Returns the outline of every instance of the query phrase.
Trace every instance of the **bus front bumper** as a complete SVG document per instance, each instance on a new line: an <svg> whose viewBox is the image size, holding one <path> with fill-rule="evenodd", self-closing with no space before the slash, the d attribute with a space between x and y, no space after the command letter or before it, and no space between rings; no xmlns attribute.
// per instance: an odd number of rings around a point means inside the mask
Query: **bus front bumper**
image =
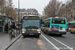
<svg viewBox="0 0 75 50"><path fill-rule="evenodd" d="M49 31L46 33L51 34L62 34L62 35L67 33L65 32L59 32Z"/></svg>
<svg viewBox="0 0 75 50"><path fill-rule="evenodd" d="M27 32L21 34L24 36L33 35L39 36L41 34L41 30L40 32L34 31L25 31Z"/></svg>
<svg viewBox="0 0 75 50"><path fill-rule="evenodd" d="M69 32L75 33L75 31L71 31Z"/></svg>

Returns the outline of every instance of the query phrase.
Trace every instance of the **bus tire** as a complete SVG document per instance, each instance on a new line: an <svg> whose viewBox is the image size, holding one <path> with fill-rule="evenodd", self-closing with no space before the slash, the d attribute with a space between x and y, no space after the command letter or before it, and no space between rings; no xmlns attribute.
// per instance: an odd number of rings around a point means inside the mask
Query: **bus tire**
<svg viewBox="0 0 75 50"><path fill-rule="evenodd" d="M43 31L44 33L46 32L44 31Z"/></svg>
<svg viewBox="0 0 75 50"><path fill-rule="evenodd" d="M70 33L74 33L72 32L70 31Z"/></svg>
<svg viewBox="0 0 75 50"><path fill-rule="evenodd" d="M49 35L48 31L46 34Z"/></svg>
<svg viewBox="0 0 75 50"><path fill-rule="evenodd" d="M23 38L27 37L23 35Z"/></svg>
<svg viewBox="0 0 75 50"><path fill-rule="evenodd" d="M62 34L58 35L61 36L62 36Z"/></svg>
<svg viewBox="0 0 75 50"><path fill-rule="evenodd" d="M43 32L45 32L45 34L47 34L47 30Z"/></svg>
<svg viewBox="0 0 75 50"><path fill-rule="evenodd" d="M39 34L38 36L35 37L38 38L39 38Z"/></svg>

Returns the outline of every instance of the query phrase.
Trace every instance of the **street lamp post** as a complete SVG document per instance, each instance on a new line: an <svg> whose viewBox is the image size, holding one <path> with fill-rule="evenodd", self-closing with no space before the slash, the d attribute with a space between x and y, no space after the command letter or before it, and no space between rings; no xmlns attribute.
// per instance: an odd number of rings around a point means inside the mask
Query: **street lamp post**
<svg viewBox="0 0 75 50"><path fill-rule="evenodd" d="M19 22L21 21L19 21L20 19L20 14L19 16L20 8L20 4L19 0L18 1L18 22L19 34L20 34Z"/></svg>
<svg viewBox="0 0 75 50"><path fill-rule="evenodd" d="M67 4L66 6L66 19L67 17Z"/></svg>
<svg viewBox="0 0 75 50"><path fill-rule="evenodd" d="M19 18L20 6L19 0L18 1L18 25L19 23Z"/></svg>
<svg viewBox="0 0 75 50"><path fill-rule="evenodd" d="M73 18L72 13L71 11L71 18Z"/></svg>

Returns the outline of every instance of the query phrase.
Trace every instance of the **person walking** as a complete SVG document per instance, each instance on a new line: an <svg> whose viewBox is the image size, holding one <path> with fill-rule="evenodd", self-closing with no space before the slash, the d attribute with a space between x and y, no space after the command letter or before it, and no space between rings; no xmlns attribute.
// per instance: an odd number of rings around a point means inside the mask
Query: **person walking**
<svg viewBox="0 0 75 50"><path fill-rule="evenodd" d="M12 22L10 27L13 32L13 36L16 37L16 29L17 29L15 25L14 25Z"/></svg>
<svg viewBox="0 0 75 50"><path fill-rule="evenodd" d="M5 30L7 34L8 32L8 21L6 25L5 26Z"/></svg>

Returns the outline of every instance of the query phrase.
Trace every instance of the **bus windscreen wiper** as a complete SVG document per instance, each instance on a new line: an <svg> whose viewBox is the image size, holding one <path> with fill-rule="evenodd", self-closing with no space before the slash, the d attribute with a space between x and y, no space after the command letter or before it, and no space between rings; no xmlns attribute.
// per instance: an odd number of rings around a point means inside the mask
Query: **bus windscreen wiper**
<svg viewBox="0 0 75 50"><path fill-rule="evenodd" d="M38 27L36 26L29 26L24 28L26 29L31 28L29 29L33 28L38 29Z"/></svg>
<svg viewBox="0 0 75 50"><path fill-rule="evenodd" d="M34 28L38 29L38 27L36 26L31 26Z"/></svg>

